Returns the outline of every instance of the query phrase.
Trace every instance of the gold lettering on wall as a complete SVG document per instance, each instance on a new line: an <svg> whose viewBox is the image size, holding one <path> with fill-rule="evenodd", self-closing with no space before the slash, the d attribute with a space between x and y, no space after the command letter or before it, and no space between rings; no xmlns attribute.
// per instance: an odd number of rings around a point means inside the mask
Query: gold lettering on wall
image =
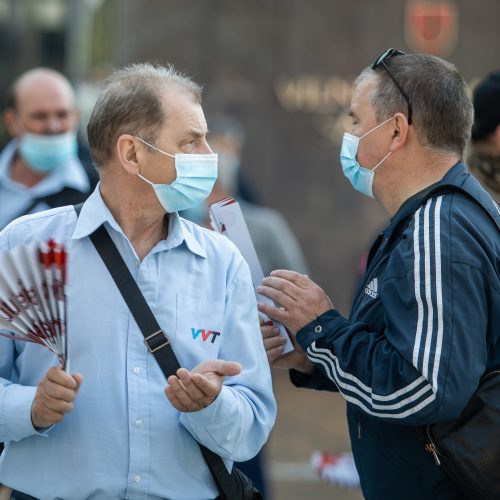
<svg viewBox="0 0 500 500"><path fill-rule="evenodd" d="M335 75L326 77L310 74L302 74L295 77L282 76L277 79L275 85L275 93L280 104L284 110L292 113L301 112L312 115L312 124L316 131L333 143L339 145L343 134L350 127L350 119L347 115L353 90L354 77L346 78Z"/></svg>

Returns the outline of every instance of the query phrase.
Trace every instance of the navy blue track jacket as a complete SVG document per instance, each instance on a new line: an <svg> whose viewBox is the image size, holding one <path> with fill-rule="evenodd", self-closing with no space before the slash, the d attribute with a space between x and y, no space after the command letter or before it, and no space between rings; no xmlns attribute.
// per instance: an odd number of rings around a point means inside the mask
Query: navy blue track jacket
<svg viewBox="0 0 500 500"><path fill-rule="evenodd" d="M445 176L443 180L406 201L374 244L369 255L367 269L354 300L350 318L346 319L334 310L328 311L306 326L297 335L297 340L315 366L315 374L308 376L292 370L291 379L296 385L322 390L339 390L347 401L350 434L355 461L360 474L363 493L368 500L441 499L460 498L458 491L424 447L423 425L457 418L477 388L481 376L489 369L500 364L500 209L479 184L459 162Z"/></svg>

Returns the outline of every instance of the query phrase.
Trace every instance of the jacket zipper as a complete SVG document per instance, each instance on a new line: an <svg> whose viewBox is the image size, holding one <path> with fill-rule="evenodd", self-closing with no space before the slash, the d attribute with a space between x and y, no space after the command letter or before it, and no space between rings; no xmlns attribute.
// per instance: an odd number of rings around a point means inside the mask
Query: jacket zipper
<svg viewBox="0 0 500 500"><path fill-rule="evenodd" d="M428 437L430 441L430 442L425 444L425 447L426 451L432 454L434 458L436 465L440 467L441 463L438 456L439 453L431 438L429 437ZM428 436L430 435L427 431Z"/></svg>
<svg viewBox="0 0 500 500"><path fill-rule="evenodd" d="M448 476L468 498L482 498L481 494L477 490L472 479L467 479L468 473L464 470L446 453L446 449L439 449L436 445L431 435L429 428L426 426L426 434L429 441L425 446L425 448L429 453L433 454L436 465L441 466L444 471ZM439 457L440 455L443 461L442 463Z"/></svg>

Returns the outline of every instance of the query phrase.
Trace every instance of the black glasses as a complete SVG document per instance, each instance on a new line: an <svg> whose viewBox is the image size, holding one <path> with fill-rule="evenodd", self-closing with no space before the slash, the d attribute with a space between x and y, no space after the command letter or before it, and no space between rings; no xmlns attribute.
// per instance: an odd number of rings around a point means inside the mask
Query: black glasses
<svg viewBox="0 0 500 500"><path fill-rule="evenodd" d="M396 86L400 91L407 103L408 107L408 124L411 125L412 123L412 109L409 97L404 90L396 80L390 71L385 61L395 56L402 55L406 55L405 53L397 49L391 48L381 54L375 61L372 66L373 71L374 70L381 65L390 77Z"/></svg>

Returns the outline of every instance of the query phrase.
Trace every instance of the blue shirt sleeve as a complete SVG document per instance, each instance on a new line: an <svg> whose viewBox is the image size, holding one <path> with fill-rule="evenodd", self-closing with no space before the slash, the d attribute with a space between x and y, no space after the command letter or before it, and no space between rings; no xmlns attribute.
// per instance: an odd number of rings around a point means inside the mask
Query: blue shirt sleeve
<svg viewBox="0 0 500 500"><path fill-rule="evenodd" d="M276 405L273 394L270 370L260 332L255 296L248 265L242 260L236 271L226 298L226 310L224 320L224 331L228 333L219 353L219 359L230 361L237 359L242 364L242 372L235 377L227 378L221 392L214 402L202 411L181 414L180 421L197 440L224 458L230 458L241 462L254 457L266 441L276 417Z"/></svg>

